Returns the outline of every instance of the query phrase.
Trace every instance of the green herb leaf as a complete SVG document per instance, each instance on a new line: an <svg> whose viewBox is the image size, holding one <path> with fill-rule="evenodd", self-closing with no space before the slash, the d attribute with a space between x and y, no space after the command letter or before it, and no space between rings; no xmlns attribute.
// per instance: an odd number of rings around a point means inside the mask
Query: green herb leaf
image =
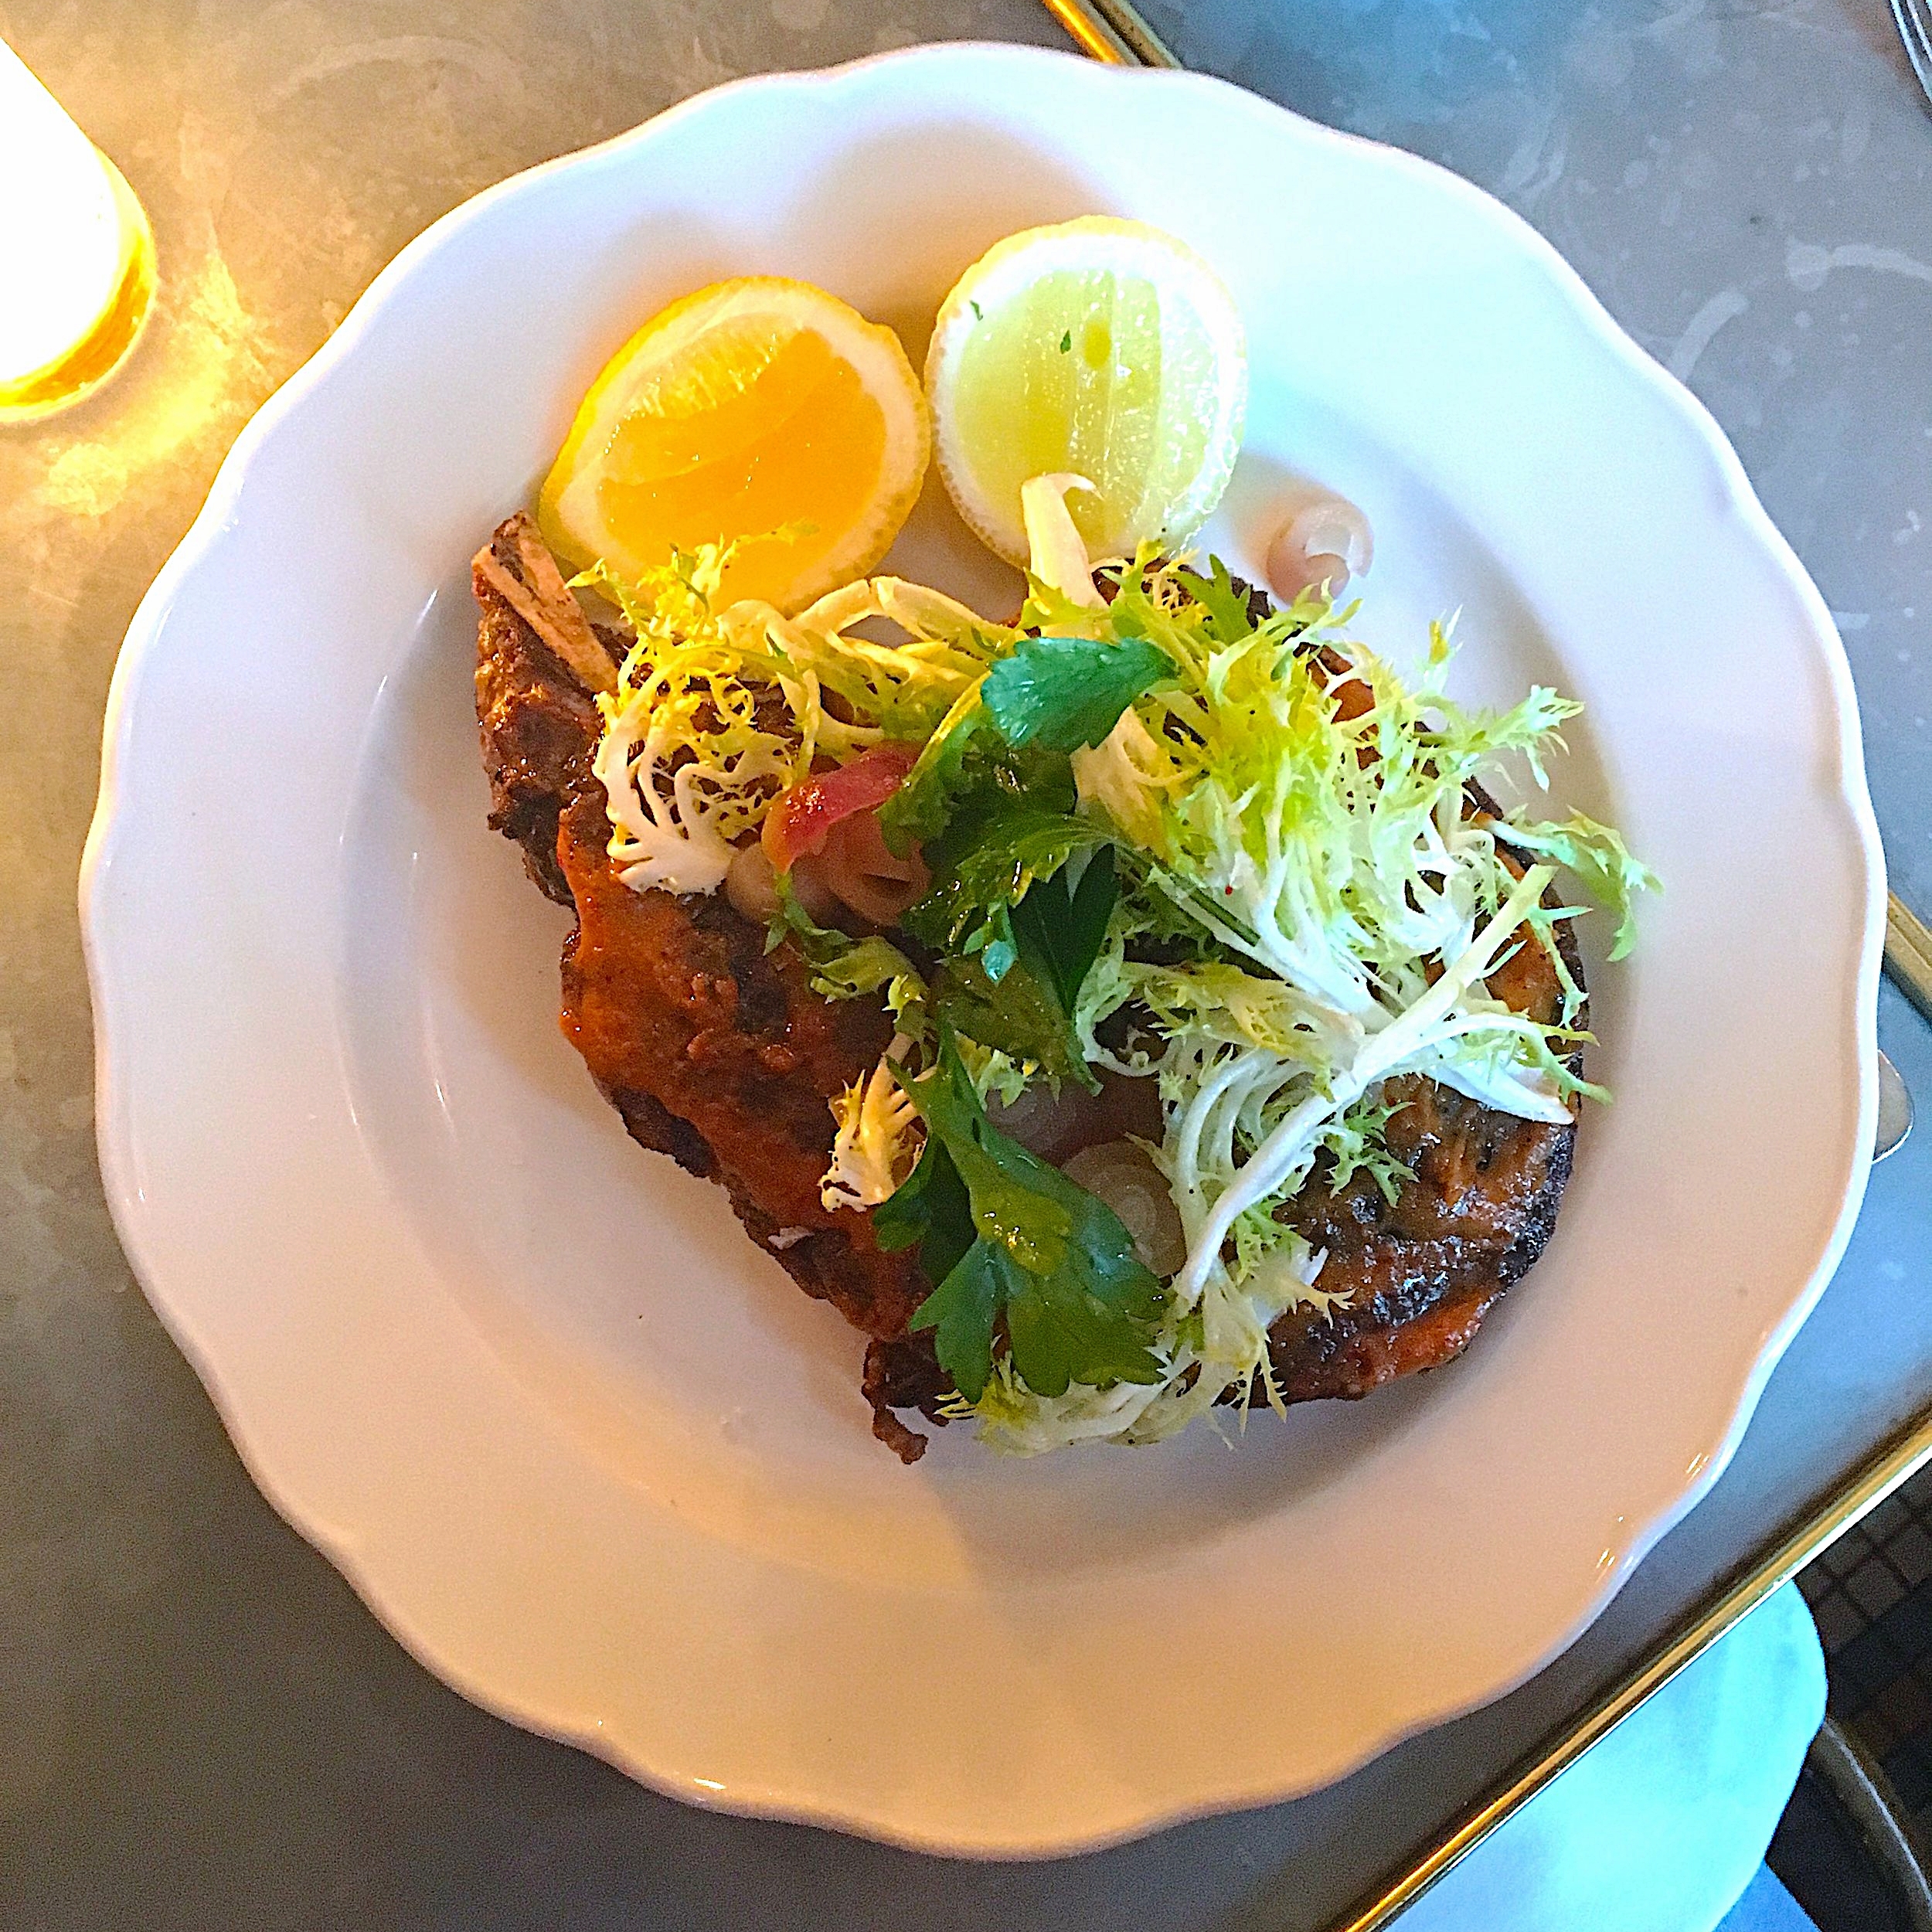
<svg viewBox="0 0 1932 1932"><path fill-rule="evenodd" d="M1104 740L1128 704L1174 669L1161 648L1140 637L1118 641L1054 636L1020 638L953 707L923 750L899 790L879 810L879 822L889 846L900 852L949 830L978 793L982 813L999 791L1057 811L1070 811L1074 793L1066 755Z"/></svg>
<svg viewBox="0 0 1932 1932"><path fill-rule="evenodd" d="M1070 330L1063 333L1060 345L1060 351L1063 355L1070 352L1072 347Z"/></svg>
<svg viewBox="0 0 1932 1932"><path fill-rule="evenodd" d="M1105 740L1127 706L1163 677L1172 675L1173 664L1158 645L1141 637L1108 639L1048 636L1019 638L1010 654L995 661L985 675L981 695L985 708L1007 744L1016 748L1036 742L1049 750L1066 753Z"/></svg>
<svg viewBox="0 0 1932 1932"><path fill-rule="evenodd" d="M995 979L985 961L995 948L988 946L985 954L947 961L936 978L933 994L934 1009L941 1022L983 1047L996 1049L1018 1063L1034 1065L1057 1088L1070 1079L1092 1091L1098 1089L1097 1078L1087 1064L1049 969L1044 972L1021 954Z"/></svg>
<svg viewBox="0 0 1932 1932"><path fill-rule="evenodd" d="M1210 558L1210 577L1203 579L1198 573L1184 568L1175 570L1175 580L1202 607L1208 614L1207 634L1216 641L1225 645L1236 645L1251 634L1255 628L1247 594L1237 587L1225 563L1219 556Z"/></svg>
<svg viewBox="0 0 1932 1932"><path fill-rule="evenodd" d="M1012 787L998 784L979 788L956 807L943 833L925 846L926 860L936 883L905 917L906 930L938 951L976 951L1002 933L990 917L1023 900L1036 880L1055 876L1076 852L1091 850L1107 840L1104 827L1059 808L1058 800L1036 804Z"/></svg>
<svg viewBox="0 0 1932 1932"><path fill-rule="evenodd" d="M1068 889L1069 866L1043 880L1012 908L1011 916L1022 958L1048 970L1064 1012L1072 1015L1083 984L1100 948L1119 892L1112 846L1103 846L1088 863L1076 889Z"/></svg>
<svg viewBox="0 0 1932 1932"><path fill-rule="evenodd" d="M787 875L780 875L776 881L778 912L768 925L765 952L789 940L814 970L809 983L822 997L838 1000L860 997L889 986L900 994L906 989L894 982L903 982L917 992L923 985L913 966L900 950L878 934L856 940L844 932L817 925L798 903Z"/></svg>
<svg viewBox="0 0 1932 1932"><path fill-rule="evenodd" d="M950 1264L910 1325L934 1330L938 1357L968 1401L978 1401L992 1374L996 1319L1004 1313L1015 1373L1035 1393L1059 1396L1074 1382L1101 1388L1122 1381L1153 1383L1162 1370L1148 1342L1165 1300L1161 1284L1135 1255L1128 1232L1106 1205L990 1125L950 1036L942 1034L939 1064L906 1087L928 1127L928 1148L942 1147L966 1193L975 1236L972 1246ZM930 1177L897 1219L889 1216L900 1196L875 1211L875 1227L884 1215L896 1240L911 1224L936 1227L932 1207L934 1183ZM921 1262L930 1277L946 1250L930 1258L921 1236ZM917 1172L899 1192L914 1187Z"/></svg>
<svg viewBox="0 0 1932 1932"><path fill-rule="evenodd" d="M893 986L896 981L918 977L906 956L885 939L876 935L855 942L849 941L845 950L818 966L810 981L813 989L824 997L838 1001L858 998Z"/></svg>
<svg viewBox="0 0 1932 1932"><path fill-rule="evenodd" d="M981 683L977 683L951 709L923 747L900 787L878 810L878 821L889 849L902 855L916 843L935 837L948 821L948 800L968 783L968 760L987 717L980 699Z"/></svg>
<svg viewBox="0 0 1932 1932"><path fill-rule="evenodd" d="M996 1318L1011 1298L1010 1266L1000 1250L977 1240L909 1320L910 1329L934 1328L936 1355L968 1403L978 1403L992 1374Z"/></svg>
<svg viewBox="0 0 1932 1932"><path fill-rule="evenodd" d="M1094 1091L1098 1083L1080 1049L1072 1019L1080 984L1096 956L1118 890L1104 830L1094 821L1018 795L1017 787L999 781L979 787L962 801L943 833L925 849L937 883L906 917L906 930L948 959L934 985L936 1009L962 1034L1020 1063L1032 1063L1057 1087L1070 1078ZM1068 860L1098 845L1104 848L1089 862L1077 893L1068 889Z"/></svg>
<svg viewBox="0 0 1932 1932"><path fill-rule="evenodd" d="M893 1195L872 1210L872 1227L879 1248L893 1253L918 1243L922 1266L932 1280L942 1281L978 1240L966 1189L943 1143L930 1136L913 1172Z"/></svg>
<svg viewBox="0 0 1932 1932"><path fill-rule="evenodd" d="M1096 1388L1124 1382L1144 1384L1158 1379L1159 1371L1140 1322L1124 1318L1121 1308L1091 1283L1072 1274L1026 1276L1007 1291L1006 1315L1013 1363L1022 1382L1039 1395L1060 1396L1075 1381ZM1144 1319L1151 1320L1158 1311L1161 1298L1157 1283L1144 1302ZM1073 1239L1078 1244L1085 1230L1077 1224ZM1110 1211L1089 1195L1095 1207L1111 1218Z"/></svg>

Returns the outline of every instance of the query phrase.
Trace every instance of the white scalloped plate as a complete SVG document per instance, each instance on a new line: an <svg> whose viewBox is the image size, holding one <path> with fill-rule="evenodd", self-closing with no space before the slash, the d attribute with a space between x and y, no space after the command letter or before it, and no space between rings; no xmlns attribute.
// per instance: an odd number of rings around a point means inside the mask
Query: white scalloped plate
<svg viewBox="0 0 1932 1932"><path fill-rule="evenodd" d="M1224 84L1012 49L944 47L730 87L477 198L410 247L239 440L196 526L139 610L116 673L82 899L99 1036L100 1148L116 1221L138 1272L266 1492L424 1662L480 1702L695 1801L973 1854L1052 1853L1317 1787L1410 1732L1501 1694L1570 1641L1723 1465L1767 1375L1839 1255L1862 1191L1876 1108L1873 1014L1883 891L1849 675L1825 611L1704 411L1621 334L1558 257L1498 203L1408 156L1323 131ZM1462 606L1461 689L1495 698L1542 676L1587 702L1557 796L1619 824L1668 883L1628 967L1595 965L1597 1071L1619 1097L1589 1119L1556 1241L1460 1364L1362 1403L1257 1418L1242 1439L1002 1463L953 1430L907 1471L869 1438L855 1335L743 1240L719 1194L631 1145L555 1026L560 914L488 832L471 715L467 556L542 472L590 376L643 315L692 286L753 270L811 277L918 338L955 274L1010 230L1093 210L1139 216L1178 231L1220 268L1245 312L1255 368L1248 451L1214 539L1250 564L1284 471L1311 472L1366 506L1379 540L1365 624L1400 651L1430 614ZM999 573L929 502L901 560L985 597L1005 595Z"/></svg>

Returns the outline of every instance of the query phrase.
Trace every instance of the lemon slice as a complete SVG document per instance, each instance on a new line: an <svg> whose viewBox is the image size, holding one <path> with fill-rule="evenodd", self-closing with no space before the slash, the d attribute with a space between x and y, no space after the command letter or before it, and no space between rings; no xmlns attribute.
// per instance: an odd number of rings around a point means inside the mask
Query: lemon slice
<svg viewBox="0 0 1932 1932"><path fill-rule="evenodd" d="M1072 472L1094 484L1067 498L1076 526L1094 558L1129 556L1142 539L1182 540L1205 522L1224 492L1239 451L1247 395L1247 347L1239 311L1213 270L1182 241L1157 229L1121 219L1089 217L1020 233L997 244L961 278L940 311L925 368L942 475L961 514L990 546L1015 563L1028 556L1020 489L1029 477Z"/></svg>
<svg viewBox="0 0 1932 1932"><path fill-rule="evenodd" d="M538 524L551 546L580 568L600 559L630 577L700 543L747 539L725 573L723 599L762 598L789 612L877 565L912 509L930 454L928 420L920 386L896 336L821 289L794 280L760 277L721 281L675 302L648 321L610 361L587 394L539 498Z"/></svg>

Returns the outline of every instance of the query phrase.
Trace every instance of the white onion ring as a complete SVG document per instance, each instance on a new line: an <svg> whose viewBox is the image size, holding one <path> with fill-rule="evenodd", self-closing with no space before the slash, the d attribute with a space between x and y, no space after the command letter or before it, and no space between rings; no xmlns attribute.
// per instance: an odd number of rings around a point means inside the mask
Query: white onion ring
<svg viewBox="0 0 1932 1932"><path fill-rule="evenodd" d="M1355 505L1340 497L1326 496L1302 505L1286 521L1269 546L1264 566L1270 590L1279 603L1291 603L1305 590L1324 585L1330 598L1339 598L1353 577L1367 573L1373 562L1373 534L1365 515Z"/></svg>
<svg viewBox="0 0 1932 1932"><path fill-rule="evenodd" d="M1063 1163L1063 1172L1114 1210L1133 1239L1138 1257L1151 1271L1165 1280L1178 1272L1186 1261L1188 1249L1184 1227L1166 1180L1140 1143L1123 1138L1085 1148Z"/></svg>
<svg viewBox="0 0 1932 1932"><path fill-rule="evenodd" d="M755 924L767 925L779 915L776 872L760 842L755 840L738 850L723 883L726 898L736 910ZM795 862L789 872L791 891L801 910L817 924L825 924L838 912L840 901L825 879L823 862L807 854Z"/></svg>
<svg viewBox="0 0 1932 1932"><path fill-rule="evenodd" d="M1045 1161L1054 1163L1094 1138L1090 1118L1094 1098L1072 1081L1064 1083L1057 1094L1043 1079L1036 1080L1009 1104L993 1097L987 1102L987 1115L993 1125Z"/></svg>
<svg viewBox="0 0 1932 1932"><path fill-rule="evenodd" d="M1127 1077L1108 1071L1100 1075L1100 1090L1096 1094L1070 1080L1055 1094L1045 1080L1036 1080L1009 1107L992 1100L986 1110L992 1123L1044 1160L1059 1166L1083 1149L1131 1134L1158 1140L1163 1128L1157 1083L1151 1078Z"/></svg>
<svg viewBox="0 0 1932 1932"><path fill-rule="evenodd" d="M736 911L755 924L768 924L778 912L775 869L759 843L755 841L739 849L726 874L723 886L727 900Z"/></svg>
<svg viewBox="0 0 1932 1932"><path fill-rule="evenodd" d="M876 814L865 811L841 821L829 831L820 861L825 883L839 900L867 921L881 928L892 926L929 889L931 876L916 846L903 855L893 853L886 842ZM804 861L801 858L793 867L794 879Z"/></svg>

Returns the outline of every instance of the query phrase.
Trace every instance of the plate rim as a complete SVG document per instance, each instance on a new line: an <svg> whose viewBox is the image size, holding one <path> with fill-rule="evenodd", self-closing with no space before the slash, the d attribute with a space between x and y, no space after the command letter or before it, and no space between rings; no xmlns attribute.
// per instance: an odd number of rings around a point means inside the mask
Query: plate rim
<svg viewBox="0 0 1932 1932"><path fill-rule="evenodd" d="M953 1825L926 1830L869 1812L860 1801L739 1787L724 1793L645 1763L624 1740L532 1710L463 1668L383 1594L380 1580L360 1563L352 1535L308 1510L243 1423L241 1403L145 1251L133 1157L120 1131L124 1112L111 1020L113 969L104 927L102 884L129 805L120 780L139 693L182 589L213 560L260 452L339 365L349 359L421 266L494 210L554 175L647 148L723 96L822 90L886 70L952 63L962 56L1060 70L1076 85L1191 90L1221 96L1230 110L1284 117L1302 141L1355 151L1372 165L1415 176L1432 192L1458 197L1540 270L1573 322L1692 429L1723 487L1723 510L1794 596L1830 694L1838 755L1835 804L1845 808L1864 863L1866 911L1853 993L1859 1096L1854 1135L1838 1216L1808 1280L1766 1337L1735 1399L1724 1434L1670 1505L1631 1529L1581 1612L1521 1671L1475 1696L1437 1704L1408 1721L1386 1725L1351 1752L1337 1779L1421 1732L1505 1696L1572 1645L1596 1620L1639 1562L1716 1484L1737 1448L1770 1376L1841 1261L1864 1196L1876 1107L1876 1006L1886 903L1884 856L1867 786L1857 700L1847 655L1823 597L1764 509L1727 437L1702 402L1631 337L1554 245L1505 203L1447 168L1398 148L1325 126L1208 74L1103 66L1071 53L996 41L926 43L825 67L743 76L685 98L627 131L514 174L465 199L411 240L377 273L330 338L275 390L242 430L219 466L202 508L138 604L116 660L104 716L100 786L79 872L79 913L95 1035L96 1137L105 1193L117 1238L149 1304L201 1381L251 1478L278 1515L322 1553L381 1623L419 1662L470 1700L533 1731L590 1751L645 1785L710 1810L822 1825L924 1852L968 1857L1046 1858L1100 1849L1189 1819L1294 1797L1318 1784L1149 1802L1097 1828L980 1839Z"/></svg>

